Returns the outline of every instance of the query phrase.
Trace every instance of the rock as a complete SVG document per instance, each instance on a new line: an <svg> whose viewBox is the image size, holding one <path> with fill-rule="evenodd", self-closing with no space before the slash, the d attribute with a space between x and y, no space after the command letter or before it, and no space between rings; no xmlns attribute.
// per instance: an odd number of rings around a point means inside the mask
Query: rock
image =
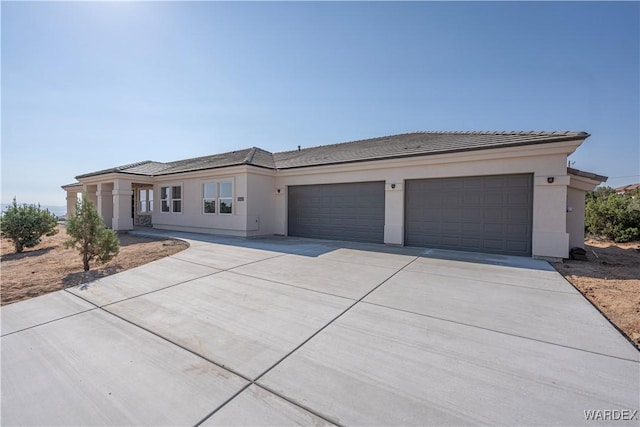
<svg viewBox="0 0 640 427"><path fill-rule="evenodd" d="M587 258L585 249L578 247L574 247L570 249L570 259L576 260L587 261L588 261L588 258Z"/></svg>

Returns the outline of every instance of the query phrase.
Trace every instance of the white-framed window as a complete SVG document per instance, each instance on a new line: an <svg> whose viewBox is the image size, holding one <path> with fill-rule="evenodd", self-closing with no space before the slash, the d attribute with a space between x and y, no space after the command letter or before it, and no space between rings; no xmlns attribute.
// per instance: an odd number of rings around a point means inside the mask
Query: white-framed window
<svg viewBox="0 0 640 427"><path fill-rule="evenodd" d="M153 212L153 189L139 189L139 204L138 208L140 213L149 213Z"/></svg>
<svg viewBox="0 0 640 427"><path fill-rule="evenodd" d="M182 213L182 185L173 185L171 186L164 186L160 187L161 207L161 212L172 213Z"/></svg>
<svg viewBox="0 0 640 427"><path fill-rule="evenodd" d="M217 184L212 182L210 183L203 183L203 214L216 214L217 212L216 206L217 194Z"/></svg>
<svg viewBox="0 0 640 427"><path fill-rule="evenodd" d="M233 182L224 180L225 181L216 181L203 183L203 214L208 215L228 215L233 214Z"/></svg>
<svg viewBox="0 0 640 427"><path fill-rule="evenodd" d="M218 191L219 197L218 196L219 205L219 214L233 214L233 186L231 182L220 182L218 186L219 192Z"/></svg>

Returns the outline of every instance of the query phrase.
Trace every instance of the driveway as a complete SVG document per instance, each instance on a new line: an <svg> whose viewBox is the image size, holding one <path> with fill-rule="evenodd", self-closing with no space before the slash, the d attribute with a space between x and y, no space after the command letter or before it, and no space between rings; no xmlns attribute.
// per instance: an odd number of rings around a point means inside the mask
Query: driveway
<svg viewBox="0 0 640 427"><path fill-rule="evenodd" d="M375 425L639 425L640 353L585 299L544 261L514 257L292 238L236 239L181 233L149 231L186 239L192 247L168 258L74 288L3 307L0 311L2 323L2 425ZM590 412L596 421L586 420L585 410Z"/></svg>

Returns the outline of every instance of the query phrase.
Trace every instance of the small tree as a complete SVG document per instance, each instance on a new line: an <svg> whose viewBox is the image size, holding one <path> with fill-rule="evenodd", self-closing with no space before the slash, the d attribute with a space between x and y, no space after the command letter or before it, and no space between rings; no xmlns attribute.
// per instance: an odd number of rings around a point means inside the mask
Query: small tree
<svg viewBox="0 0 640 427"><path fill-rule="evenodd" d="M77 248L83 259L83 266L85 272L90 270L89 262L96 259L101 263L106 263L115 257L119 252L119 242L115 232L106 228L94 205L84 192L81 200L77 200L75 212L67 221L67 234L71 237L63 245L68 248Z"/></svg>
<svg viewBox="0 0 640 427"><path fill-rule="evenodd" d="M41 242L42 235L53 236L59 231L55 228L57 224L57 217L45 209L41 209L40 205L26 204L18 205L15 196L13 202L8 208L0 217L0 231L2 236L13 241L15 249L17 253L23 252L24 248L30 248L35 246Z"/></svg>

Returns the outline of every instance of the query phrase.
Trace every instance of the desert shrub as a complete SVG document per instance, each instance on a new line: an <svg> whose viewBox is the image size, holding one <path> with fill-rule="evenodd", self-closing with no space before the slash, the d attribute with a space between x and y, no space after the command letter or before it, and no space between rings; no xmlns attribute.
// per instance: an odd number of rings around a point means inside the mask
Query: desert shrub
<svg viewBox="0 0 640 427"><path fill-rule="evenodd" d="M101 263L106 263L115 257L119 252L119 242L115 232L106 228L92 201L88 198L86 194L82 194L82 199L77 201L76 206L75 213L70 216L67 221L67 233L71 238L64 243L64 247L72 247L77 249L79 253L83 258L83 265L84 271L89 271L91 260L96 260Z"/></svg>
<svg viewBox="0 0 640 427"><path fill-rule="evenodd" d="M40 205L28 204L24 204L18 205L15 197L12 204L0 215L0 231L2 236L13 241L15 249L17 253L23 252L24 248L30 248L35 246L41 242L42 236L53 236L59 231L55 228L58 222L56 216L45 209L41 209Z"/></svg>
<svg viewBox="0 0 640 427"><path fill-rule="evenodd" d="M601 187L586 195L585 230L588 236L598 238L603 238L617 242L627 242L640 240L640 191L618 195L611 187Z"/></svg>

